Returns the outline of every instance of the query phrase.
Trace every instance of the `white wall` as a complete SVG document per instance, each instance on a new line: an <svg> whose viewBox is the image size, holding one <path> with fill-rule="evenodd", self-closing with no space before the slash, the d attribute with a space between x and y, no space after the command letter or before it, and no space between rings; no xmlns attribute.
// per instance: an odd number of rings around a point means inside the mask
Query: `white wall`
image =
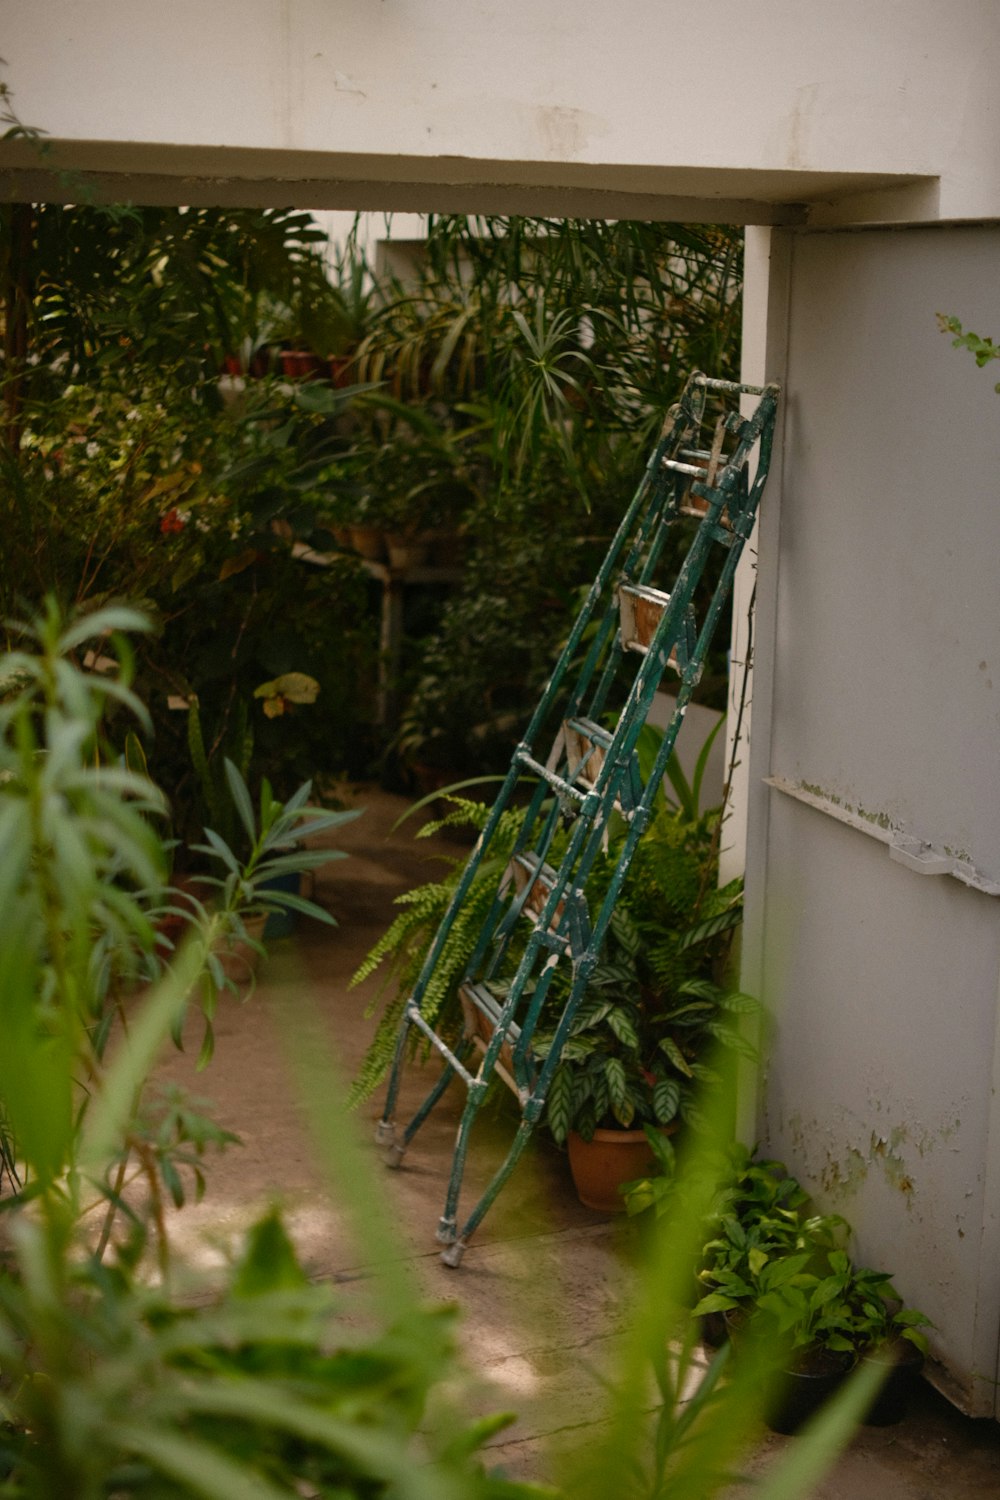
<svg viewBox="0 0 1000 1500"><path fill-rule="evenodd" d="M858 1227L860 1256L895 1271L902 1294L923 1306L938 1325L939 1377L972 1413L994 1411L1000 1317L1000 1109L997 1096L1000 900L946 874L921 874L889 857L892 840L919 839L939 864L953 857L963 878L1000 893L1000 630L996 570L1000 547L1000 402L990 377L937 331L935 311L953 312L979 329L996 331L1000 228L793 235L790 262L782 481L760 537L760 586L773 627L773 649L759 656L750 772L751 842L748 852L748 950L775 1020L760 1123L763 1142ZM807 802L764 784L767 777L805 794Z"/></svg>
<svg viewBox="0 0 1000 1500"><path fill-rule="evenodd" d="M106 172L113 197L175 194L175 201L284 201L304 207L441 208L530 210L544 188L547 212L771 221L776 205L813 204L816 215L973 218L1000 212L1000 136L995 79L1000 69L996 0L839 0L774 0L748 9L743 0L629 0L615 10L596 0L293 0L130 0L5 0L2 44L7 80L22 121L50 132L58 164ZM5 142L0 159L23 166L34 192L41 186L37 160L24 142Z"/></svg>

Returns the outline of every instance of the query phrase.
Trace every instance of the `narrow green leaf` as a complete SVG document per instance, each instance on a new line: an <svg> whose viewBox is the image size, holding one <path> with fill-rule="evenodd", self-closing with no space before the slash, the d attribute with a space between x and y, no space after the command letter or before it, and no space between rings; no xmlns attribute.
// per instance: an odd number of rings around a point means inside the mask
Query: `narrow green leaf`
<svg viewBox="0 0 1000 1500"><path fill-rule="evenodd" d="M227 756L224 761L224 770L232 800L251 845L255 844L257 837L256 822L252 804L246 783L235 764Z"/></svg>

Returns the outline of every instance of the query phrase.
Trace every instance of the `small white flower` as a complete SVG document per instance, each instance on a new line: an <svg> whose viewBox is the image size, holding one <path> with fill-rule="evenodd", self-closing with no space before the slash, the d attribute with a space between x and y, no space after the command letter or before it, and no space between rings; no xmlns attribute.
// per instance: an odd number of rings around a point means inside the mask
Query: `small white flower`
<svg viewBox="0 0 1000 1500"><path fill-rule="evenodd" d="M95 458L100 453L100 445L95 441L89 441L86 446L85 452L87 457L91 459Z"/></svg>
<svg viewBox="0 0 1000 1500"><path fill-rule="evenodd" d="M125 421L133 422L139 420L141 415L139 409L132 407L126 414Z"/></svg>

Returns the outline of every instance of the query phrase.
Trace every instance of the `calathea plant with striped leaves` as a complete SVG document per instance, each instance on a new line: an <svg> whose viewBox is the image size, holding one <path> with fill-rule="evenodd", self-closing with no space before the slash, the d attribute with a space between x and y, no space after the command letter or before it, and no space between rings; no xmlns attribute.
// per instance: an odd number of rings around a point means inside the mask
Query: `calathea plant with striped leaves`
<svg viewBox="0 0 1000 1500"><path fill-rule="evenodd" d="M546 1120L555 1139L562 1144L571 1130L589 1140L597 1128L656 1129L699 1122L698 1090L718 1083L718 1074L705 1059L718 1043L748 1054L752 1051L733 1024L736 1015L757 1010L757 1001L706 976L691 975L669 990L654 984L643 934L627 910L619 909L613 916L602 961L596 967L553 1076L546 1103ZM544 1058L552 1039L550 1033L536 1036L535 1054Z"/></svg>

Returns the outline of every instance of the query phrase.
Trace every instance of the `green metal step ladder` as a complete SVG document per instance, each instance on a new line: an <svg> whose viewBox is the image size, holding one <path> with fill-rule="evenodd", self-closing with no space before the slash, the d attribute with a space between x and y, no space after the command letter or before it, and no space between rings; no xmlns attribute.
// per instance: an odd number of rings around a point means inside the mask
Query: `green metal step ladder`
<svg viewBox="0 0 1000 1500"><path fill-rule="evenodd" d="M506 778L440 924L402 1018L377 1142L387 1147L387 1164L399 1166L409 1144L454 1079L460 1079L469 1092L457 1134L444 1208L436 1231L445 1264L458 1268L468 1242L518 1161L544 1109L548 1087L595 967L631 860L644 831L754 520L770 463L779 388L742 385L694 373L665 420L662 434L523 737L514 752ZM463 1036L452 1045L425 1019L420 1006L454 922L507 812L531 788L521 827L459 987L464 1019ZM458 1206L472 1128L494 1075L504 1080L520 1101L521 1121L504 1160L460 1226ZM394 1121L401 1078L415 1030L444 1058L443 1072L403 1130ZM676 705L648 776L641 773L636 744L667 668L677 673ZM607 891L595 915L588 907L586 882L604 848L612 818L622 819L626 831ZM555 972L567 968L568 992L543 1058L531 1046ZM670 528L698 523L669 593L655 580ZM703 576L712 559L719 564L714 588L699 618L694 601L704 599ZM740 398L758 397L751 416L740 414ZM549 742L554 737L544 761L536 747Z"/></svg>

